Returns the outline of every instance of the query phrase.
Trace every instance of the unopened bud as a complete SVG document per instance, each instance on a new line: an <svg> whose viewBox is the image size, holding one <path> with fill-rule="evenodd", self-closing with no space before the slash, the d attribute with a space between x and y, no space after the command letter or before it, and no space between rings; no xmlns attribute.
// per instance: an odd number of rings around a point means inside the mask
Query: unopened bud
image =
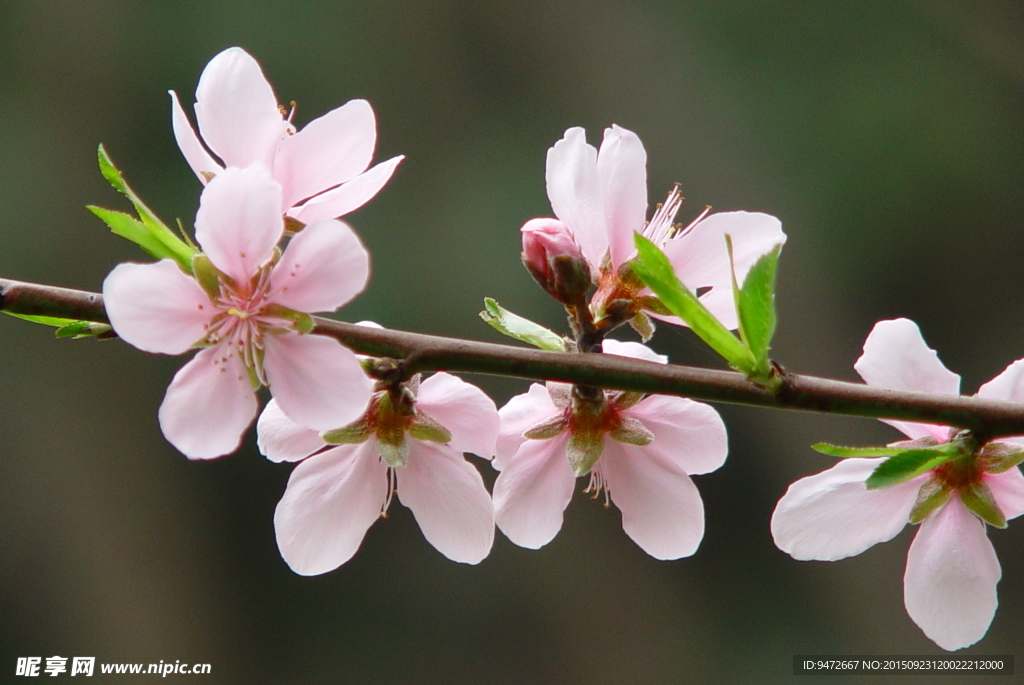
<svg viewBox="0 0 1024 685"><path fill-rule="evenodd" d="M590 266L568 227L558 220L545 218L529 220L521 229L523 245L522 259L528 271L547 293L563 304L579 303L591 286L591 273Z"/></svg>

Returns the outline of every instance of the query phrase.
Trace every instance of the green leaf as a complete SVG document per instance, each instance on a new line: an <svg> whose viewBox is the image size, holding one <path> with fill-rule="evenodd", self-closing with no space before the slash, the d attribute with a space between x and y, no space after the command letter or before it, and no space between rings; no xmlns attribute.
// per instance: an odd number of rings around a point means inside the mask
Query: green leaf
<svg viewBox="0 0 1024 685"><path fill-rule="evenodd" d="M637 258L632 264L633 270L671 312L687 323L694 332L733 367L749 376L755 373L755 361L748 347L719 322L714 316L676 276L669 260L655 244L637 233L634 238L637 249Z"/></svg>
<svg viewBox="0 0 1024 685"><path fill-rule="evenodd" d="M776 316L774 293L778 259L781 248L781 244L757 260L748 273L737 296L737 311L741 338L753 354L758 374L766 378L770 373L768 352L776 327Z"/></svg>
<svg viewBox="0 0 1024 685"><path fill-rule="evenodd" d="M55 332L55 338L71 338L75 339L87 337L95 337L104 336L112 330L110 324L81 320L39 315L29 315L5 311L5 314L28 321L58 328Z"/></svg>
<svg viewBox="0 0 1024 685"><path fill-rule="evenodd" d="M866 488L871 489L877 489L905 482L934 468L958 455L960 451L953 445L944 445L934 448L905 450L901 453L888 459L877 467L866 481Z"/></svg>
<svg viewBox="0 0 1024 685"><path fill-rule="evenodd" d="M103 221L113 233L134 242L150 255L158 259L170 258L176 259L175 254L166 248L163 242L159 240L145 224L126 213L90 205L86 208Z"/></svg>
<svg viewBox="0 0 1024 685"><path fill-rule="evenodd" d="M77 323L77 319L71 319L39 315L32 315L24 314L3 310L3 313L16 318L36 323L60 328L70 324Z"/></svg>
<svg viewBox="0 0 1024 685"><path fill-rule="evenodd" d="M94 206L89 209L106 222L113 232L139 244L146 252L159 259L170 258L178 262L185 271L191 273L191 262L196 250L188 245L164 224L138 197L125 182L121 173L111 161L103 145L98 147L98 159L101 173L114 188L126 196L135 208L147 237L142 239L137 228L128 230L120 221L122 228L129 232L123 233L116 229ZM107 213L111 210L100 210Z"/></svg>
<svg viewBox="0 0 1024 685"><path fill-rule="evenodd" d="M840 446L827 443L817 443L810 447L816 451L831 456L845 458L864 458L886 456L894 456L907 451L905 448L885 446L871 447L852 447Z"/></svg>
<svg viewBox="0 0 1024 685"><path fill-rule="evenodd" d="M494 328L503 334L520 341L548 351L565 351L565 341L554 332L536 323L515 314L503 308L494 300L490 298L484 298L485 310L480 313L481 318Z"/></svg>

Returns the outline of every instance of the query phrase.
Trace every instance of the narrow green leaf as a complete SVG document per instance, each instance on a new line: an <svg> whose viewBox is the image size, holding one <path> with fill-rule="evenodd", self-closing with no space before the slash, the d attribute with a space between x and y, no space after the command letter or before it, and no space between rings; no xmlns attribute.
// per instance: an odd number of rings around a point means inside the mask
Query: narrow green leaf
<svg viewBox="0 0 1024 685"><path fill-rule="evenodd" d="M924 473L957 456L957 450L948 444L936 448L906 450L899 454L888 459L877 467L866 481L866 488L871 489L877 489L908 481L915 477Z"/></svg>
<svg viewBox="0 0 1024 685"><path fill-rule="evenodd" d="M768 350L776 328L776 315L774 293L778 259L781 248L781 244L757 260L748 273L738 294L738 317L741 337L747 345L755 359L758 371L766 376L769 372Z"/></svg>
<svg viewBox="0 0 1024 685"><path fill-rule="evenodd" d="M71 319L38 315L34 315L22 314L9 311L3 309L3 313L13 317L31 322L60 328L72 324L77 323L77 319Z"/></svg>
<svg viewBox="0 0 1024 685"><path fill-rule="evenodd" d="M102 175L114 188L126 196L135 208L141 222L155 241L162 246L159 256L154 252L151 245L147 246L135 238L126 235L122 236L137 243L150 254L159 258L169 257L176 260L186 272L190 272L192 256L196 251L170 230L139 198L126 183L121 173L114 165L102 144L98 147L98 161ZM115 230L120 235L124 235Z"/></svg>
<svg viewBox="0 0 1024 685"><path fill-rule="evenodd" d="M107 335L112 331L112 327L108 324L86 321L76 321L59 328L55 333L55 337L77 339L92 337L112 337Z"/></svg>
<svg viewBox="0 0 1024 685"><path fill-rule="evenodd" d="M748 375L755 373L754 359L749 349L714 317L692 292L677 278L669 260L655 244L637 233L634 238L637 249L637 258L632 264L634 271L672 313L680 318L706 343L729 363L734 368Z"/></svg>
<svg viewBox="0 0 1024 685"><path fill-rule="evenodd" d="M850 447L835 445L827 443L818 443L811 446L815 451L831 456L845 458L864 458L886 456L894 456L907 451L905 448L885 446L869 447Z"/></svg>
<svg viewBox="0 0 1024 685"><path fill-rule="evenodd" d="M480 313L481 318L494 328L503 334L520 341L548 351L565 351L565 341L554 332L536 323L515 314L503 308L494 300L490 298L484 298L485 310Z"/></svg>
<svg viewBox="0 0 1024 685"><path fill-rule="evenodd" d="M145 224L126 213L90 205L86 208L103 221L104 221L113 233L134 242L150 255L158 259L168 258L175 259L175 254L166 247L152 232Z"/></svg>

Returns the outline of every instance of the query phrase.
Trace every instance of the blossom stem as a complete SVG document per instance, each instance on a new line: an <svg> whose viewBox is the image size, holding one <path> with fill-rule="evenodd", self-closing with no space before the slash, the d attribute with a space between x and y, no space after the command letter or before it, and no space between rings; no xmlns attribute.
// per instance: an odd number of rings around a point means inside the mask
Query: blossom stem
<svg viewBox="0 0 1024 685"><path fill-rule="evenodd" d="M441 370L480 373L538 380L554 380L582 385L640 392L683 396L695 399L781 409L810 411L871 418L901 419L947 425L972 430L981 441L1012 435L1024 435L1024 404L964 396L955 396L893 390L859 384L785 373L779 391L772 393L753 384L740 373L670 364L665 365L606 354L554 352L355 325L315 316L314 333L333 337L357 352L400 360L404 378L420 372ZM14 313L52 316L102 322L108 321L100 294L0 279L0 309Z"/></svg>

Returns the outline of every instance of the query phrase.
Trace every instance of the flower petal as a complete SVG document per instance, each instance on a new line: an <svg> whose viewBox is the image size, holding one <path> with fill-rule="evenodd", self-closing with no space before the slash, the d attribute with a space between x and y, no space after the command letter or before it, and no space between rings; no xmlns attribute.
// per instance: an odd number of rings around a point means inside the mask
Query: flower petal
<svg viewBox="0 0 1024 685"><path fill-rule="evenodd" d="M369 277L369 254L353 230L343 222L332 220L322 220L307 226L291 240L271 274L270 298L273 302L303 312L334 311L351 300L365 288Z"/></svg>
<svg viewBox="0 0 1024 685"><path fill-rule="evenodd" d="M203 146L188 120L175 91L169 91L172 101L172 128L180 150L190 166L203 185L208 182L208 177L203 173L216 174L223 170L222 166L216 162Z"/></svg>
<svg viewBox="0 0 1024 685"><path fill-rule="evenodd" d="M654 434L654 440L644 449L653 451L680 467L684 472L691 475L707 473L715 470L723 464L728 452L728 443L725 425L717 411L708 405L682 398L659 395L654 395L644 399L634 407L622 412L625 416L636 418Z"/></svg>
<svg viewBox="0 0 1024 685"><path fill-rule="evenodd" d="M153 264L121 263L105 278L103 286L104 304L114 330L128 343L146 352L181 355L204 337L207 325L216 312L207 295L194 280L182 272L172 260L165 259Z"/></svg>
<svg viewBox="0 0 1024 685"><path fill-rule="evenodd" d="M633 233L643 231L646 219L647 203L646 153L640 139L631 131L615 125L605 130L604 137L597 159L597 170L603 201L612 264L617 268L635 253Z"/></svg>
<svg viewBox="0 0 1024 685"><path fill-rule="evenodd" d="M273 166L274 176L285 188L284 203L286 208L349 180L366 170L372 158L376 142L376 124L373 109L366 100L353 100L312 121L294 135L284 137L278 144Z"/></svg>
<svg viewBox="0 0 1024 685"><path fill-rule="evenodd" d="M665 355L658 354L645 345L641 343L630 341L622 341L611 339L607 339L603 341L603 352L609 354L663 364L668 364L668 357Z"/></svg>
<svg viewBox="0 0 1024 685"><path fill-rule="evenodd" d="M475 564L487 556L493 544L494 532L494 513L491 498L477 469L452 448L439 444L410 440L408 463L405 467L396 469L399 498L413 513L426 539L445 556L457 562Z"/></svg>
<svg viewBox="0 0 1024 685"><path fill-rule="evenodd" d="M997 605L996 586L1001 576L1000 565L981 521L967 511L958 497L952 497L946 505L923 522L909 550L904 583L905 604L909 615L930 639L945 650L957 650L975 643L984 636L993 618Z"/></svg>
<svg viewBox="0 0 1024 685"><path fill-rule="evenodd" d="M569 226L584 255L596 270L608 249L608 236L597 170L597 150L586 142L583 128L575 127L567 130L562 139L549 149L546 160L546 183L549 200L556 217Z"/></svg>
<svg viewBox="0 0 1024 685"><path fill-rule="evenodd" d="M981 386L977 393L977 397L1018 402L1024 402L1024 358L1010 364L1006 369L993 379Z"/></svg>
<svg viewBox="0 0 1024 685"><path fill-rule="evenodd" d="M1024 477L1018 467L1014 467L1004 472L996 474L987 473L983 474L984 481L989 487L1004 517L1009 520L1024 514Z"/></svg>
<svg viewBox="0 0 1024 685"><path fill-rule="evenodd" d="M492 462L494 468L502 470L505 464L515 454L526 439L522 433L561 412L554 404L547 389L542 384L533 383L527 393L515 396L499 410L500 430L496 444L496 454Z"/></svg>
<svg viewBox="0 0 1024 685"><path fill-rule="evenodd" d="M234 47L223 51L213 58L204 70L197 87L195 109L200 132L208 147L229 167L245 167L257 162L270 169L278 142L286 135L288 126L279 110L276 96L257 62L241 48Z"/></svg>
<svg viewBox="0 0 1024 685"><path fill-rule="evenodd" d="M749 270L759 258L787 240L778 219L767 214L741 211L711 214L677 237L665 242L664 251L680 280L692 290L708 287L712 289L701 297L701 302L727 327L734 330L737 326L729 257L725 238L728 233L733 241L733 257L737 281L741 285Z"/></svg>
<svg viewBox="0 0 1024 685"><path fill-rule="evenodd" d="M284 223L280 209L281 188L262 166L256 165L245 169L229 168L215 177L203 190L195 224L196 240L216 267L239 283L248 283L260 267L270 259L274 249L284 232Z"/></svg>
<svg viewBox="0 0 1024 685"><path fill-rule="evenodd" d="M704 532L704 514L702 500L693 482L680 467L657 452L646 448L618 443L606 438L604 442L604 450L598 465L605 478L611 499L622 513L623 529L645 552L660 560L676 559L692 555L698 547Z"/></svg>
<svg viewBox="0 0 1024 685"><path fill-rule="evenodd" d="M277 542L282 556L291 568L300 575L317 575L333 570L350 559L358 549L369 527L380 517L388 487L386 468L376 454L375 439L359 445L337 447L300 462L293 471L284 494L275 511L274 520Z"/></svg>
<svg viewBox="0 0 1024 685"><path fill-rule="evenodd" d="M571 499L576 481L566 458L568 432L549 440L526 440L497 477L493 492L496 524L514 544L537 550L552 540L562 526L564 511Z"/></svg>
<svg viewBox="0 0 1024 685"><path fill-rule="evenodd" d="M886 388L952 395L959 394L960 376L946 369L933 349L927 347L916 324L908 319L901 318L877 322L864 344L864 352L855 364L855 368L868 385ZM890 420L882 420L913 439L930 436L944 442L948 440L948 427L929 424Z"/></svg>
<svg viewBox="0 0 1024 685"><path fill-rule="evenodd" d="M336 188L319 194L300 206L287 212L302 222L308 223L321 219L341 217L359 208L375 196L389 180L404 156L399 155L375 166Z"/></svg>
<svg viewBox="0 0 1024 685"><path fill-rule="evenodd" d="M276 399L272 399L267 405L257 421L257 442L260 452L273 462L291 462L303 460L326 446L318 432L298 425L284 414Z"/></svg>
<svg viewBox="0 0 1024 685"><path fill-rule="evenodd" d="M366 410L374 383L365 373L354 354L332 338L316 335L287 334L265 336L264 366L271 391L284 413L298 424L318 431L340 428L358 419Z"/></svg>
<svg viewBox="0 0 1024 685"><path fill-rule="evenodd" d="M210 459L230 453L237 449L246 430L256 416L258 405L248 374L238 355L226 350L222 344L201 351L174 376L159 410L159 423L166 439L190 459Z"/></svg>
<svg viewBox="0 0 1024 685"><path fill-rule="evenodd" d="M438 372L421 383L415 407L436 420L448 430L452 436L449 446L458 453L469 452L489 460L496 452L496 443L501 421L494 402L479 388L445 372Z"/></svg>
<svg viewBox="0 0 1024 685"><path fill-rule="evenodd" d="M791 485L776 507L771 520L771 530L777 548L800 560L821 560L832 561L858 554L877 543L889 540L899 533L907 523L924 476L887 488L868 490L864 481L884 459L851 458L840 462L829 470L797 481Z"/></svg>

